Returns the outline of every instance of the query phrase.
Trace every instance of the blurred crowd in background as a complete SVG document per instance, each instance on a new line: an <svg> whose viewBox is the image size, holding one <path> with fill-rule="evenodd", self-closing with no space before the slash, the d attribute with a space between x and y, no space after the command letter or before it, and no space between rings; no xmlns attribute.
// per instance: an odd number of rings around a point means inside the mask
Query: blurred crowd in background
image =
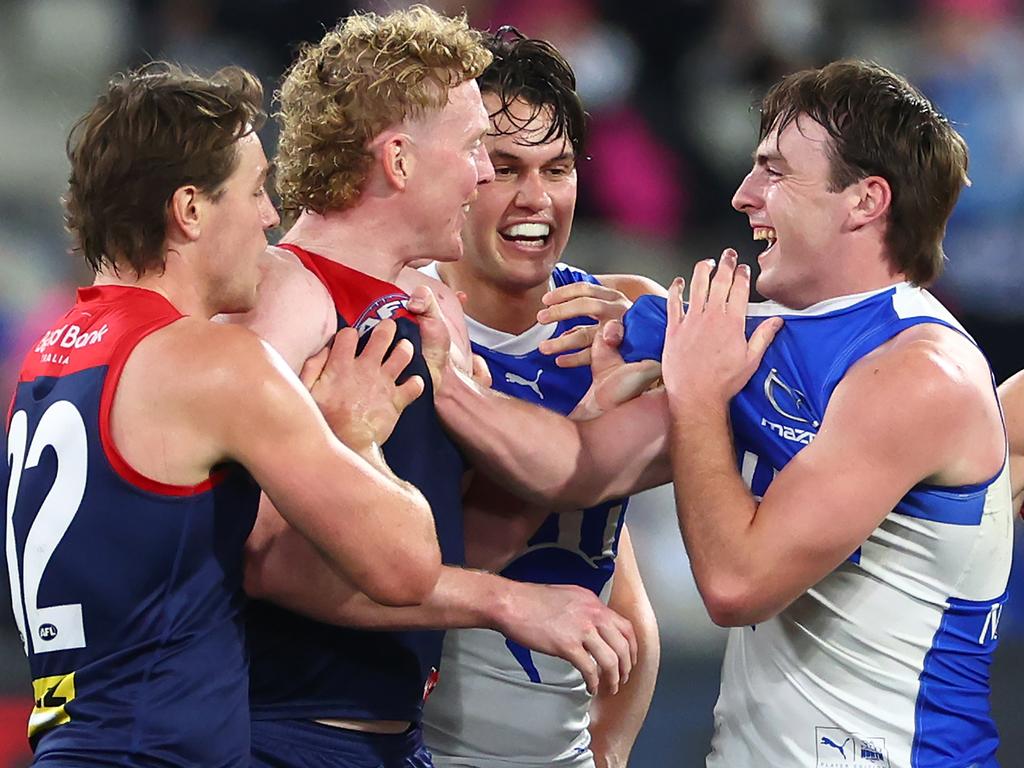
<svg viewBox="0 0 1024 768"><path fill-rule="evenodd" d="M589 157L579 164L580 202L566 260L597 272L634 272L668 282L676 274L688 275L693 262L734 246L751 261L756 250L746 219L730 208L731 194L749 168L759 120L754 106L768 85L786 73L848 55L872 59L909 76L957 126L969 144L971 187L963 192L946 234L947 270L934 290L976 336L1001 381L1024 365L1024 282L1016 265L1015 231L1024 217L1024 21L1019 0L518 0L443 0L427 4L453 14L465 9L474 26L493 29L506 23L556 44L573 64L590 118ZM46 324L70 303L74 286L90 278L70 254L60 204L67 173L64 144L68 130L113 73L157 57L205 71L239 63L262 77L270 110L272 94L299 43L315 39L353 8L388 12L400 1L247 0L0 0L0 402L8 402L21 358ZM636 766L700 765L708 743L723 633L709 623L693 586L672 515L670 490L647 494L630 510L639 561L661 623L664 652L658 692L632 761ZM5 591L0 589L0 768L24 764L27 753L24 736L30 686ZM1024 734L1013 734L1014 690L1024 685L1024 609L1011 593L994 674L995 709L1009 754L1021 754ZM272 120L262 133L269 156L276 142Z"/></svg>

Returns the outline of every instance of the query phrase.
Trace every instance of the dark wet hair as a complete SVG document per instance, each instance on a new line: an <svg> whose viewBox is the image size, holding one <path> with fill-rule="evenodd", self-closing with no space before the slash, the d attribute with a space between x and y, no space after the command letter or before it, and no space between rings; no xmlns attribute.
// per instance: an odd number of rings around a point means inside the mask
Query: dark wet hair
<svg viewBox="0 0 1024 768"><path fill-rule="evenodd" d="M566 138L572 146L576 157L583 157L586 134L586 114L576 89L576 77L569 63L555 47L543 40L524 37L514 26L503 26L484 42L493 55L493 61L477 79L481 92L497 95L502 103L491 115L492 119L502 114L512 126L511 133L520 131L539 116L550 115L551 122L544 136L531 143L544 144L559 138ZM511 110L511 106L518 98L533 107L526 120L517 120Z"/></svg>

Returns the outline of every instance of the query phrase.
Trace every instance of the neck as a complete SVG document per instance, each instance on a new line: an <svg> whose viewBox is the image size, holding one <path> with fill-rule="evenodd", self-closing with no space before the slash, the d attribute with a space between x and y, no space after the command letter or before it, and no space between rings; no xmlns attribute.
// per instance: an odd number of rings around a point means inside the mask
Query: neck
<svg viewBox="0 0 1024 768"><path fill-rule="evenodd" d="M465 292L467 299L463 307L467 316L490 328L514 335L522 333L537 324L536 314L545 306L541 299L549 289L549 282L522 288L498 284L473 271L466 262L439 263L438 271L444 283L454 290Z"/></svg>
<svg viewBox="0 0 1024 768"><path fill-rule="evenodd" d="M211 298L200 293L199 288L205 284L201 278L181 275L183 268L179 266L177 260L168 260L163 270L152 270L138 277L130 267L122 267L116 273L112 267L106 267L96 274L93 285L112 285L134 287L152 291L161 295L183 315L201 317L209 319L218 314L235 310L215 306Z"/></svg>
<svg viewBox="0 0 1024 768"><path fill-rule="evenodd" d="M906 274L897 270L880 245L869 252L859 251L835 252L821 271L817 273L817 279L813 283L806 281L794 291L792 296L769 297L792 309L805 309L818 303L832 299L880 290L908 280Z"/></svg>
<svg viewBox="0 0 1024 768"><path fill-rule="evenodd" d="M381 280L394 283L404 267L423 257L410 251L408 237L401 226L395 226L395 217L381 215L362 202L355 207L341 211L329 211L322 215L311 212L303 212L296 222L281 240L282 244L292 244Z"/></svg>

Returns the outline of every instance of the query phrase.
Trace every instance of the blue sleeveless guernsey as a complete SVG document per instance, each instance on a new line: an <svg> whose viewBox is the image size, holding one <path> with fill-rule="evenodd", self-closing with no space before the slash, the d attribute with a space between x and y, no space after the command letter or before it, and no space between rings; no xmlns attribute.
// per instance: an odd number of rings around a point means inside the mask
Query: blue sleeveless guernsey
<svg viewBox="0 0 1024 768"><path fill-rule="evenodd" d="M5 544L15 617L29 658L36 702L27 729L39 764L73 765L248 766L249 728L245 653L241 615L242 548L255 520L259 490L246 473L233 466L194 487L171 486L142 477L122 459L111 439L110 413L118 378L129 355L139 340L182 317L160 294L136 287L107 286L79 289L77 305L53 326L27 355L8 417L0 484L7 502Z"/></svg>
<svg viewBox="0 0 1024 768"><path fill-rule="evenodd" d="M1006 466L989 482L959 487L914 486L848 560L775 617L754 627L732 628L728 641L709 766L737 768L771 765L863 768L993 768L998 739L989 708L989 669L1006 592L1012 545L1012 510ZM902 284L878 291L829 300L797 312L771 302L749 306L747 335L768 316L781 315L786 321L751 380L730 404L738 467L755 496L763 495L774 477L795 454L813 441L834 389L854 363L902 331L919 323L937 323L965 333L952 316L925 290ZM666 301L644 298L627 314L623 353L628 360L660 359L666 323Z"/></svg>
<svg viewBox="0 0 1024 768"><path fill-rule="evenodd" d="M588 732L590 699L579 671L561 659L533 652L489 629L460 629L447 632L443 659L445 673L425 709L424 736L438 767L472 765L481 768L506 768L555 765L566 768L593 765ZM583 510L549 514L518 555L500 573L517 581L547 584L572 584L586 587L607 601L627 502L624 498ZM558 368L554 356L542 354L536 347L542 340L556 337L578 325L594 323L590 318L577 318L550 325L537 325L516 337L491 329L466 317L473 351L486 359L495 390L568 415L591 386L590 367ZM558 263L552 273L553 288L577 282L598 283L595 277L573 267ZM437 278L436 266L422 270Z"/></svg>
<svg viewBox="0 0 1024 768"><path fill-rule="evenodd" d="M420 721L423 700L437 681L444 632L438 631L367 631L322 624L262 601L252 601L247 622L251 669L251 703L253 720L337 718ZM422 355L418 325L404 307L408 297L400 288L294 246L282 246L295 255L325 285L337 309L338 327L353 326L359 330L362 343L380 319L391 318L397 322L396 342L407 337L416 351L404 376L420 374L427 389L401 414L395 430L383 446L384 458L396 475L418 487L431 505L444 563L458 565L464 562L461 492L465 465L461 454L443 429L434 408L431 378Z"/></svg>

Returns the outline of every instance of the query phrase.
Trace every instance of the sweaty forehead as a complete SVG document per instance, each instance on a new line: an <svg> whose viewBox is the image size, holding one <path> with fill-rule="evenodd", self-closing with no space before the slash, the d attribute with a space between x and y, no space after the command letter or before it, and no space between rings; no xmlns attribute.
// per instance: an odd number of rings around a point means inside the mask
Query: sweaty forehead
<svg viewBox="0 0 1024 768"><path fill-rule="evenodd" d="M809 146L825 151L830 141L830 137L826 128L812 118L805 114L800 114L779 132L777 125L772 128L759 145L758 151L775 150L780 150L784 153L797 147Z"/></svg>
<svg viewBox="0 0 1024 768"><path fill-rule="evenodd" d="M487 92L483 96L484 105L491 116L491 133L499 138L513 138L519 144L538 144L547 134L553 119L552 109L548 106L540 108L518 97L503 107L502 100L497 94ZM550 143L562 144L565 137L557 136Z"/></svg>

